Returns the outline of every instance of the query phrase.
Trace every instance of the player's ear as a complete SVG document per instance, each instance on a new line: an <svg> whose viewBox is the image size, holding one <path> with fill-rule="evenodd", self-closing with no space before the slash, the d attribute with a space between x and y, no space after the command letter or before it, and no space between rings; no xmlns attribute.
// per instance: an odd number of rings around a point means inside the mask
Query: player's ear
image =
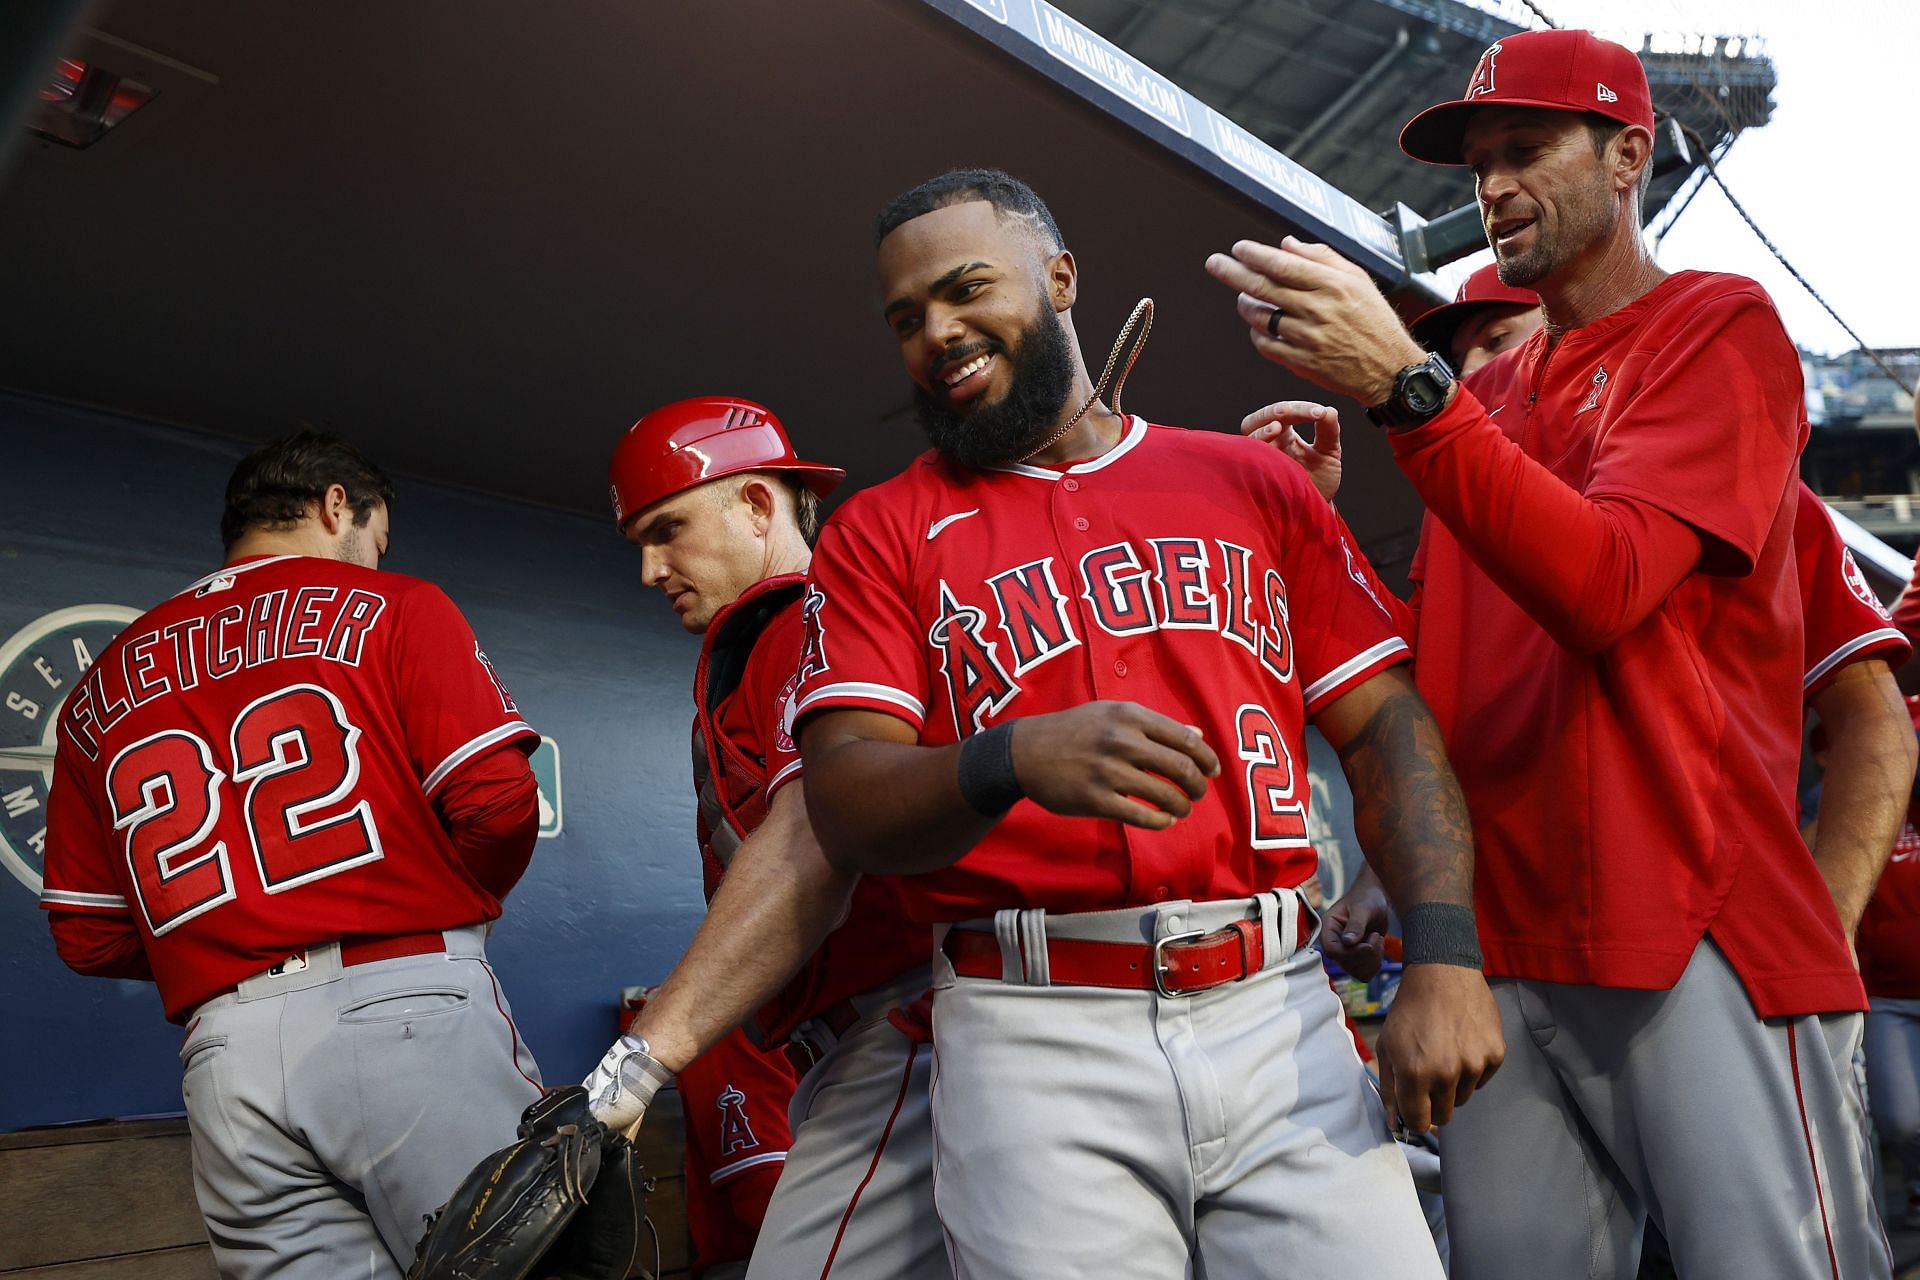
<svg viewBox="0 0 1920 1280"><path fill-rule="evenodd" d="M1047 259L1046 272L1049 301L1056 314L1070 310L1077 298L1077 265L1070 251L1062 250Z"/></svg>
<svg viewBox="0 0 1920 1280"><path fill-rule="evenodd" d="M767 478L754 474L744 481L739 492L739 500L750 508L749 518L756 534L764 534L771 527L778 509L778 498L773 484Z"/></svg>
<svg viewBox="0 0 1920 1280"><path fill-rule="evenodd" d="M1651 163L1655 141L1649 131L1637 124L1623 127L1612 139L1608 149L1609 166L1615 189L1621 191L1637 191L1642 170Z"/></svg>
<svg viewBox="0 0 1920 1280"><path fill-rule="evenodd" d="M330 535L337 534L351 523L353 516L351 502L343 485L336 483L327 487L317 504L319 520L324 531Z"/></svg>

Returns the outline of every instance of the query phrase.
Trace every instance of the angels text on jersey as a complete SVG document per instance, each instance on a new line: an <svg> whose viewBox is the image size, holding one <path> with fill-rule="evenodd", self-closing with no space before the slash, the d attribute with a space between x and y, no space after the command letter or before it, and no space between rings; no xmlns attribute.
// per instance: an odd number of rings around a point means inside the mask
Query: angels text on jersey
<svg viewBox="0 0 1920 1280"><path fill-rule="evenodd" d="M939 611L926 633L926 642L938 659L959 737L977 732L1010 706L1021 691L1021 678L1084 643L1077 626L1094 625L1115 638L1179 630L1210 632L1250 654L1277 684L1291 684L1295 673L1286 584L1278 570L1258 562L1252 549L1223 539L1179 536L1113 543L1092 549L1069 566L1053 555L1010 567L972 583L940 577L936 588ZM801 675L831 669L831 640L821 619L824 596L818 584L810 586L804 612L807 630Z"/></svg>

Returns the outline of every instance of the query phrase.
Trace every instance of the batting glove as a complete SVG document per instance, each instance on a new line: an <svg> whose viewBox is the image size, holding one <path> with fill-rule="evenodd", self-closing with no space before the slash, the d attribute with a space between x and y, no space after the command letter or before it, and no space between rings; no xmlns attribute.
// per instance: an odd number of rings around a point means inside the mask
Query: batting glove
<svg viewBox="0 0 1920 1280"><path fill-rule="evenodd" d="M582 1081L594 1118L617 1132L629 1131L637 1126L657 1092L673 1080L673 1072L651 1056L646 1040L630 1035L621 1036L607 1052L597 1067Z"/></svg>

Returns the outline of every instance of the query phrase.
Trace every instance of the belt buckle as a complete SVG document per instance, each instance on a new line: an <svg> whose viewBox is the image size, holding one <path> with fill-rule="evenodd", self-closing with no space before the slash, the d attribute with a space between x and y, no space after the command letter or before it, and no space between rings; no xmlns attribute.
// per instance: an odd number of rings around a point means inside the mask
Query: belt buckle
<svg viewBox="0 0 1920 1280"><path fill-rule="evenodd" d="M1185 998L1198 994L1204 988L1182 991L1171 990L1166 984L1165 975L1169 972L1164 953L1169 946L1191 941L1207 936L1210 930L1190 930L1184 932L1169 934L1155 941L1152 948L1151 960L1155 990L1162 996Z"/></svg>

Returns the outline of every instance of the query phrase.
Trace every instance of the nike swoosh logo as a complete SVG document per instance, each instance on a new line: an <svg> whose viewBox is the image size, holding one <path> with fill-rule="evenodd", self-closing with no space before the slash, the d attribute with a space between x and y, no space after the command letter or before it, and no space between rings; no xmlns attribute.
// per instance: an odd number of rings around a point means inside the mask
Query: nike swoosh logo
<svg viewBox="0 0 1920 1280"><path fill-rule="evenodd" d="M967 511L947 516L932 523L929 527L926 540L931 541L946 528L956 522L978 514L980 509L976 508Z"/></svg>
<svg viewBox="0 0 1920 1280"><path fill-rule="evenodd" d="M1503 404L1489 411L1488 416L1491 418L1496 416L1508 406Z"/></svg>

